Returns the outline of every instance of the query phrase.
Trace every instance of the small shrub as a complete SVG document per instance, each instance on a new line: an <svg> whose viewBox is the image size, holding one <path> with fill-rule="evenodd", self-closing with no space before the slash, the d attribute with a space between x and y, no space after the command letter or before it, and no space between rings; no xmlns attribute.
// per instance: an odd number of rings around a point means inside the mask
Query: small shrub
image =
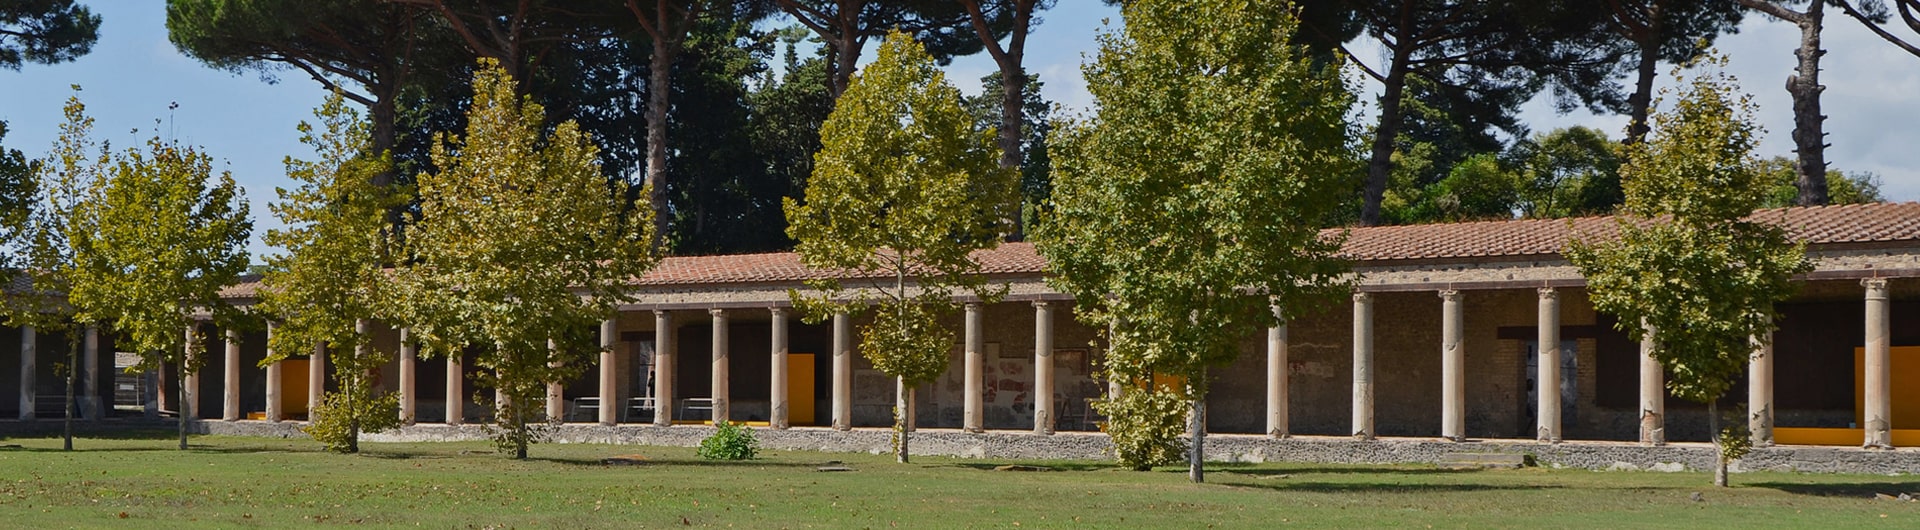
<svg viewBox="0 0 1920 530"><path fill-rule="evenodd" d="M324 445L327 450L342 453L358 453L358 439L361 434L381 432L401 426L397 394L364 392L352 399L347 393L334 392L326 394L317 409L309 412L313 421L301 430Z"/></svg>
<svg viewBox="0 0 1920 530"><path fill-rule="evenodd" d="M711 460L745 460L755 458L758 448L758 442L751 430L735 422L723 421L716 423L717 432L703 440L699 446L697 453L701 458Z"/></svg>
<svg viewBox="0 0 1920 530"><path fill-rule="evenodd" d="M1145 471L1155 466L1173 465L1185 461L1188 446L1181 438L1185 433L1188 403L1182 394L1162 387L1151 391L1140 390L1124 392L1118 399L1099 400L1094 403L1096 410L1109 418L1099 426L1111 439L1112 451L1122 465L1138 471Z"/></svg>

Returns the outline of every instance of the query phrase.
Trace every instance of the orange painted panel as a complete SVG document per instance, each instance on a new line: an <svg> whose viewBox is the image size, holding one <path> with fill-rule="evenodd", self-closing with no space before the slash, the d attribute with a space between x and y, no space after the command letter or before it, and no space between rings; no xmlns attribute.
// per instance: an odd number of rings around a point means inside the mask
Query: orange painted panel
<svg viewBox="0 0 1920 530"><path fill-rule="evenodd" d="M309 372L309 360L302 358L290 358L281 361L281 405L283 413L289 416L302 416L308 414Z"/></svg>
<svg viewBox="0 0 1920 530"><path fill-rule="evenodd" d="M788 366L788 417L790 425L811 425L815 423L815 355L810 353L789 353L787 362Z"/></svg>
<svg viewBox="0 0 1920 530"><path fill-rule="evenodd" d="M1920 429L1920 346L1897 346L1890 348L1890 389L1893 429ZM1854 393L1855 401L1854 422L1856 426L1863 426L1865 373L1864 358L1864 348L1855 348L1855 383Z"/></svg>

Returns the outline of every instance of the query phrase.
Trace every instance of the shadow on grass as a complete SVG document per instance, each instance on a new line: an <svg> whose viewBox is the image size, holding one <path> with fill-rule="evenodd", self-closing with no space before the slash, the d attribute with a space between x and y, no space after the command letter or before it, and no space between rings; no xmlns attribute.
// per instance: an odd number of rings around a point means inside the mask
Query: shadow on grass
<svg viewBox="0 0 1920 530"><path fill-rule="evenodd" d="M1291 492L1342 493L1402 493L1406 494L1448 492L1468 492L1553 489L1565 489L1561 486L1551 485L1501 485L1464 483L1454 484L1410 484L1367 482L1307 482L1287 480L1276 480L1257 483L1230 482L1220 484L1225 486Z"/></svg>
<svg viewBox="0 0 1920 530"><path fill-rule="evenodd" d="M1261 476L1293 475L1464 475L1476 473L1483 470L1477 469L1452 469L1412 467L1343 467L1321 468L1255 468L1251 469L1227 467L1219 468L1209 465L1209 470L1229 474Z"/></svg>
<svg viewBox="0 0 1920 530"><path fill-rule="evenodd" d="M637 463L609 464L603 460L627 455L609 455L598 458L564 457L529 457L528 461L540 461L566 465L589 467L625 467L678 466L725 468L732 467L741 468L776 467L809 468L840 464L829 464L825 462L806 462L774 461L761 459L732 461L678 458L647 458Z"/></svg>
<svg viewBox="0 0 1920 530"><path fill-rule="evenodd" d="M1761 482L1745 484L1745 486L1773 489L1788 493L1823 497L1873 498L1878 494L1897 496L1903 493L1920 493L1920 481L1905 480L1880 483L1828 483L1820 484L1773 482Z"/></svg>

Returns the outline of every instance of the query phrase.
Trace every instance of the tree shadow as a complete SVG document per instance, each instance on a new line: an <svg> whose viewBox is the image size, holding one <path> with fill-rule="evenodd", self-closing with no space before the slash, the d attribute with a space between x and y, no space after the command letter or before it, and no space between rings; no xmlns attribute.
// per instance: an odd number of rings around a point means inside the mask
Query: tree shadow
<svg viewBox="0 0 1920 530"><path fill-rule="evenodd" d="M1025 472L1080 472L1113 470L1122 469L1118 465L1108 462L1093 461L1089 462L1076 462L1058 461L1036 462L1008 461L1006 462L959 462L926 466L933 468L962 468L985 471L994 471L1003 466L1011 465L1038 468L1033 470L1021 470Z"/></svg>
<svg viewBox="0 0 1920 530"><path fill-rule="evenodd" d="M1743 486L1773 489L1788 493L1821 497L1872 498L1880 494L1897 496L1903 493L1915 494L1920 492L1920 481L1912 480L1901 480L1877 483L1808 483L1762 482L1748 483Z"/></svg>
<svg viewBox="0 0 1920 530"><path fill-rule="evenodd" d="M679 458L647 458L633 462L614 464L606 461L623 455L610 455L600 458L578 457L529 457L527 461L539 461L571 466L616 468L621 467L642 467L675 466L725 468L785 467L800 468L819 467L843 464L830 464L826 462L805 462L775 461L762 459L742 460L714 460Z"/></svg>
<svg viewBox="0 0 1920 530"><path fill-rule="evenodd" d="M1459 469L1450 469L1434 467L1351 467L1259 468L1248 469L1227 467L1216 471L1228 474L1263 476L1288 475L1404 475L1408 476L1423 475L1464 475L1478 473L1486 470L1477 468ZM1212 465L1208 465L1210 471L1215 471Z"/></svg>
<svg viewBox="0 0 1920 530"><path fill-rule="evenodd" d="M1219 483L1224 486L1292 492L1337 493L1382 493L1405 494L1451 492L1466 492L1559 489L1565 487L1554 485L1500 485L1463 483L1441 484L1410 484L1367 482L1322 482L1279 480L1255 483L1233 482Z"/></svg>

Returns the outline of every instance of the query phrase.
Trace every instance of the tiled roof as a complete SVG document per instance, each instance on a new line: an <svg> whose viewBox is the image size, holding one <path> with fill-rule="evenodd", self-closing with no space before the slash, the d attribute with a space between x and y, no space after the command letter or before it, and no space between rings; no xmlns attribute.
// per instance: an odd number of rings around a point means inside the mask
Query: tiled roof
<svg viewBox="0 0 1920 530"><path fill-rule="evenodd" d="M829 276L829 272L804 267L795 253L767 253L761 254L671 257L663 259L657 266L634 283L641 285L695 285L712 284L801 281ZM974 253L974 259L981 264L985 274L1028 274L1041 272L1045 263L1030 243L1006 243L996 249Z"/></svg>
<svg viewBox="0 0 1920 530"><path fill-rule="evenodd" d="M1495 221L1443 224L1352 228L1341 255L1360 262L1380 261L1557 255L1572 235L1587 239L1609 238L1615 234L1617 225L1613 217ZM1784 223L1792 237L1814 245L1920 240L1920 203L1878 203L1868 204L1770 209L1756 212L1752 219Z"/></svg>
<svg viewBox="0 0 1920 530"><path fill-rule="evenodd" d="M1557 255L1572 235L1595 238L1611 237L1616 227L1613 217L1591 217L1570 219L1516 220L1420 225L1352 228L1340 255L1361 263L1412 260L1438 260ZM1885 203L1872 204L1772 209L1755 212L1755 219L1784 220L1792 237L1803 239L1812 245L1906 241L1920 242L1920 203ZM634 283L643 286L681 286L800 281L825 277L831 272L805 268L794 253L768 253L760 254L668 257ZM1046 264L1030 243L1007 243L993 250L978 252L974 255L988 274L1039 274ZM258 291L258 277L251 277L225 291L228 297L250 297ZM1330 238L1341 228L1323 232Z"/></svg>

